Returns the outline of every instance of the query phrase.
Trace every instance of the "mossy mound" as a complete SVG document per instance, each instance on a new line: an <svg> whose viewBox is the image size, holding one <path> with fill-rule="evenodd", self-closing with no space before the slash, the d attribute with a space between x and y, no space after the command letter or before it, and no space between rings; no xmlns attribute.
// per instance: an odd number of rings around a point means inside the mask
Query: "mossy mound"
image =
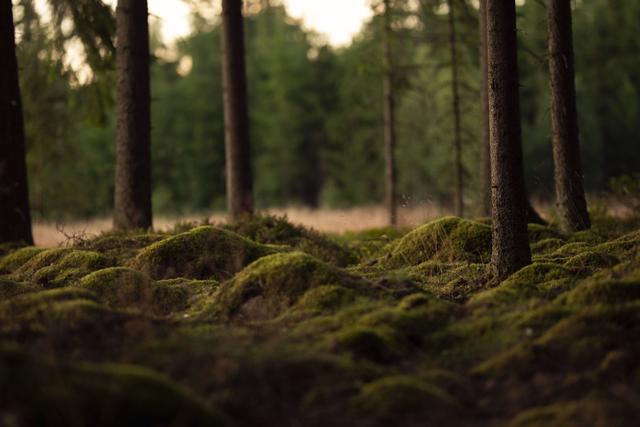
<svg viewBox="0 0 640 427"><path fill-rule="evenodd" d="M113 264L112 260L97 252L73 250L69 252L56 262L51 265L41 268L34 273L31 279L34 282L46 288L54 288L67 286L90 273L110 266Z"/></svg>
<svg viewBox="0 0 640 427"><path fill-rule="evenodd" d="M302 252L294 252L271 255L260 259L250 265L228 282L222 283L216 304L217 308L222 316L229 319L262 320L275 317L294 304L310 289L325 285L336 284L349 288L357 288L362 284L362 280Z"/></svg>
<svg viewBox="0 0 640 427"><path fill-rule="evenodd" d="M147 369L123 365L86 365L78 367L65 367L35 361L12 348L0 348L0 388L4 397L0 400L0 412L3 420L13 420L13 425L80 426L194 426L225 425L222 419L214 415L192 395L163 377Z"/></svg>
<svg viewBox="0 0 640 427"><path fill-rule="evenodd" d="M422 425L441 422L445 416L450 420L457 405L455 399L437 385L431 384L414 377L402 375L395 375L378 379L363 386L359 396L355 399L355 405L360 411L360 415L376 425Z"/></svg>
<svg viewBox="0 0 640 427"><path fill-rule="evenodd" d="M158 280L181 277L196 279L209 279L224 280L231 277L250 263L259 258L276 252L273 248L253 242L231 231L211 226L203 226L181 234L164 239L143 249L130 264L133 268L141 271Z"/></svg>
<svg viewBox="0 0 640 427"><path fill-rule="evenodd" d="M119 265L134 257L138 254L140 250L165 238L167 235L157 234L130 234L119 232L109 232L89 240L84 241L75 247L81 249L95 251L115 260Z"/></svg>
<svg viewBox="0 0 640 427"><path fill-rule="evenodd" d="M6 274L11 273L18 269L32 258L40 253L44 251L44 249L35 247L25 247L9 253L0 260L0 274Z"/></svg>
<svg viewBox="0 0 640 427"><path fill-rule="evenodd" d="M293 308L297 310L306 310L322 312L335 311L355 301L358 294L354 289L350 289L343 286L335 285L326 285L313 288L304 293L297 302Z"/></svg>
<svg viewBox="0 0 640 427"><path fill-rule="evenodd" d="M71 248L57 248L53 249L49 249L40 251L32 256L27 256L28 259L19 267L14 270L11 277L19 281L30 281L38 270L46 267L50 267L57 263L66 255L73 251Z"/></svg>
<svg viewBox="0 0 640 427"><path fill-rule="evenodd" d="M560 301L567 304L571 305L590 306L600 304L612 305L625 304L636 302L640 299L640 278L630 278L622 280L596 280L588 281L578 286L563 296Z"/></svg>
<svg viewBox="0 0 640 427"><path fill-rule="evenodd" d="M534 298L552 299L567 289L575 275L574 271L562 265L553 263L533 263L510 276L496 287L476 294L470 300L471 306L488 305L508 305L525 301Z"/></svg>
<svg viewBox="0 0 640 427"><path fill-rule="evenodd" d="M168 315L186 310L189 306L191 287L181 280L154 282L146 275L138 271L123 267L114 267L95 272L83 278L76 286L89 290L95 293L101 301L112 307L118 308L122 307L135 308L158 315Z"/></svg>
<svg viewBox="0 0 640 427"><path fill-rule="evenodd" d="M286 217L281 217L265 215L257 215L226 224L225 228L254 241L263 244L287 245L298 251L307 253L323 261L340 267L344 267L353 263L357 260L353 253L336 242L321 234L299 225L293 225Z"/></svg>
<svg viewBox="0 0 640 427"><path fill-rule="evenodd" d="M391 242L400 238L405 235L408 231L392 227L386 227L354 232L346 232L336 237L336 238L350 249L357 257L361 261L372 259L379 255L380 251Z"/></svg>
<svg viewBox="0 0 640 427"><path fill-rule="evenodd" d="M487 287L493 280L493 270L490 264L461 263L447 264L431 261L426 262L408 270L408 273L411 278L421 284L422 288L439 296L450 301L463 302L467 300L470 296Z"/></svg>
<svg viewBox="0 0 640 427"><path fill-rule="evenodd" d="M546 255L550 254L554 252L566 244L566 242L559 238L555 237L553 238L543 239L531 244L531 250L533 255Z"/></svg>
<svg viewBox="0 0 640 427"><path fill-rule="evenodd" d="M39 290L35 285L17 282L11 280L5 279L0 278L0 302L8 299L15 296L22 294L33 292Z"/></svg>
<svg viewBox="0 0 640 427"><path fill-rule="evenodd" d="M390 244L385 253L379 260L380 266L387 268L397 268L417 265L426 261L434 259L451 262L453 261L488 262L490 258L491 246L491 228L483 224L454 217L446 217L428 223L412 231L396 242Z"/></svg>
<svg viewBox="0 0 640 427"><path fill-rule="evenodd" d="M333 336L333 346L336 351L345 351L350 353L356 361L363 359L379 363L387 363L391 362L399 357L401 353L401 347L395 342L390 330L382 328L376 328L358 325L341 330Z"/></svg>
<svg viewBox="0 0 640 427"><path fill-rule="evenodd" d="M567 267L582 270L594 271L600 269L614 266L620 262L617 257L605 253L594 251L586 251L568 259L564 264Z"/></svg>
<svg viewBox="0 0 640 427"><path fill-rule="evenodd" d="M517 415L508 425L512 427L572 427L595 426L625 426L632 425L630 421L640 418L640 410L638 404L640 400L640 396L633 392L617 393L613 391L607 395L603 393L594 393L583 399L574 401L566 401L544 406L529 409Z"/></svg>
<svg viewBox="0 0 640 427"><path fill-rule="evenodd" d="M530 243L536 243L545 240L553 238L560 238L562 237L560 233L552 228L548 226L535 223L529 223L528 226L528 231L529 239Z"/></svg>

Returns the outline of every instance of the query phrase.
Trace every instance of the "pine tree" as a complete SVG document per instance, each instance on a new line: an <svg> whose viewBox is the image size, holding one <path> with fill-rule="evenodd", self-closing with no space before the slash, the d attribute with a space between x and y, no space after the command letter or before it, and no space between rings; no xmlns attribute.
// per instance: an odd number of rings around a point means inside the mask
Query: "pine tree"
<svg viewBox="0 0 640 427"><path fill-rule="evenodd" d="M491 174L490 157L489 113L488 90L488 74L487 29L486 0L480 0L479 5L479 31L480 51L481 91L482 117L480 147L480 175L479 179L480 187L479 191L480 197L480 207L482 215L487 216L491 215Z"/></svg>
<svg viewBox="0 0 640 427"><path fill-rule="evenodd" d="M246 68L242 6L242 0L222 0L223 64L224 108L225 116L225 137L227 184L227 199L229 215L234 218L253 214L254 207L253 194L253 181L251 165L251 152L249 134L249 124L247 98Z"/></svg>
<svg viewBox="0 0 640 427"><path fill-rule="evenodd" d="M578 122L577 115L572 27L571 4L570 0L550 0L548 5L549 59L551 97L551 112L553 131L552 141L555 170L554 176L555 180L556 199L561 225L567 231L578 231L590 228L590 220L586 203L580 154Z"/></svg>
<svg viewBox="0 0 640 427"><path fill-rule="evenodd" d="M18 74L12 4L12 0L0 0L0 65L0 122L0 243L5 242L21 241L28 244L33 244L27 177L25 138L21 97Z"/></svg>
<svg viewBox="0 0 640 427"><path fill-rule="evenodd" d="M385 170L385 205L387 210L389 226L397 226L397 169L395 156L396 138L395 100L394 83L394 70L392 46L392 15L390 0L384 0L383 4L384 8L384 76L383 82L384 90L384 148Z"/></svg>
<svg viewBox="0 0 640 427"><path fill-rule="evenodd" d="M450 49L451 53L452 95L453 123L454 134L453 142L454 164L454 189L453 193L454 203L454 214L460 217L464 216L463 195L463 177L461 153L461 127L460 104L458 66L457 43L454 0L448 0L449 13L448 14L448 22Z"/></svg>
<svg viewBox="0 0 640 427"><path fill-rule="evenodd" d="M492 261L500 279L504 278L531 262L531 253L529 245L527 229L527 205L523 167L520 115L519 84L517 56L516 12L514 0L487 0L487 37L489 72L490 138L492 193L492 218L493 228Z"/></svg>
<svg viewBox="0 0 640 427"><path fill-rule="evenodd" d="M116 9L117 31L116 59L117 65L117 138L114 213L114 227L121 230L134 229L149 229L152 225L151 186L150 104L150 60L147 0L119 0Z"/></svg>

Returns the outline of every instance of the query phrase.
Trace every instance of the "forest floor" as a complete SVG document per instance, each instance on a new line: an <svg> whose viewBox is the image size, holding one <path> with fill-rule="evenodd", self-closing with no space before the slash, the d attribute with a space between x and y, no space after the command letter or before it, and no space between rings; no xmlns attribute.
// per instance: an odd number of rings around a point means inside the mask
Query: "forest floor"
<svg viewBox="0 0 640 427"><path fill-rule="evenodd" d="M500 283L493 278L490 264L491 229L486 222L444 217L404 232L385 228L331 235L312 231L281 218L266 216L220 226L183 224L169 231L143 234L104 233L90 238L79 236L69 246L51 249L3 247L0 260L0 426L388 426L635 426L640 418L640 220L595 216L593 230L567 235L550 226L530 225L529 232L535 262Z"/></svg>

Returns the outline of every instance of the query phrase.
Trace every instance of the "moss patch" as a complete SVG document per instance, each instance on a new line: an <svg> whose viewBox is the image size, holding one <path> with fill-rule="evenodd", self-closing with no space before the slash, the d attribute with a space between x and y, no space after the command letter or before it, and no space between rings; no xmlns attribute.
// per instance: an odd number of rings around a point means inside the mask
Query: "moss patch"
<svg viewBox="0 0 640 427"><path fill-rule="evenodd" d="M162 240L142 250L136 258L131 262L131 266L149 275L155 279L164 279L182 277L197 279L207 279L214 278L218 280L227 279L256 259L275 252L273 248L258 244L231 231L209 226L203 226L182 234Z"/></svg>
<svg viewBox="0 0 640 427"><path fill-rule="evenodd" d="M90 251L80 251L74 250L64 255L59 261L51 265L42 268L35 272L32 278L32 281L47 288L53 288L66 286L70 284L92 272L112 265L112 261L99 253Z"/></svg>
<svg viewBox="0 0 640 427"><path fill-rule="evenodd" d="M453 217L446 217L426 224L407 234L395 244L391 244L387 249L387 253L380 258L380 265L387 268L396 268L417 265L431 259L437 259L443 261L455 261L486 262L490 259L491 243L491 230L489 226L471 221Z"/></svg>
<svg viewBox="0 0 640 427"><path fill-rule="evenodd" d="M0 260L0 274L5 274L12 273L23 265L32 258L40 253L44 251L44 249L35 247L25 247L12 252L5 256Z"/></svg>
<svg viewBox="0 0 640 427"><path fill-rule="evenodd" d="M324 285L337 284L350 288L357 287L362 281L305 253L294 252L273 255L262 258L250 265L231 280L222 284L216 305L221 315L227 318L254 320L273 318L291 306L303 296L307 290Z"/></svg>
<svg viewBox="0 0 640 427"><path fill-rule="evenodd" d="M290 246L295 250L307 253L323 261L342 267L353 263L357 260L353 253L335 241L314 231L299 225L293 225L286 217L281 217L265 215L255 215L226 225L223 227L261 244L274 244Z"/></svg>
<svg viewBox="0 0 640 427"><path fill-rule="evenodd" d="M56 425L77 426L81 425L104 426L122 425L127 426L153 425L158 426L200 426L223 425L221 419L215 416L188 392L159 375L147 369L122 365L84 365L80 367L64 367L34 361L26 355L12 349L0 348L0 387L3 391L3 401L0 406L4 416L10 415L21 425Z"/></svg>

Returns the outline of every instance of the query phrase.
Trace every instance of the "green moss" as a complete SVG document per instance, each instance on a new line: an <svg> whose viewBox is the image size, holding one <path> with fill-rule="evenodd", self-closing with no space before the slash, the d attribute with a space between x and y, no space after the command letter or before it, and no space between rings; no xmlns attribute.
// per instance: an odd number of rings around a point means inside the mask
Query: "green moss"
<svg viewBox="0 0 640 427"><path fill-rule="evenodd" d="M536 243L547 239L556 238L561 238L560 233L552 228L544 225L530 223L528 226L528 231L529 239L531 243Z"/></svg>
<svg viewBox="0 0 640 427"><path fill-rule="evenodd" d="M83 300L96 301L97 297L94 293L86 290L70 288L55 289L18 295L0 304L0 316L6 319L12 316L18 316L31 310L36 309L45 310L59 302L75 300Z"/></svg>
<svg viewBox="0 0 640 427"><path fill-rule="evenodd" d="M31 284L22 283L0 278L0 301L3 301L15 296L36 291L39 289Z"/></svg>
<svg viewBox="0 0 640 427"><path fill-rule="evenodd" d="M560 293L564 291L570 283L573 276L574 272L568 268L558 264L550 263L534 263L525 267L512 275L496 287L473 296L470 301L472 306L483 305L507 305L515 303L520 303L531 298L539 298L552 299Z"/></svg>
<svg viewBox="0 0 640 427"><path fill-rule="evenodd" d="M583 242L591 244L598 244L603 242L603 237L598 233L593 230L586 230L582 231L576 232L567 237L570 242Z"/></svg>
<svg viewBox="0 0 640 427"><path fill-rule="evenodd" d="M334 311L356 300L357 294L354 290L337 285L324 285L313 288L304 293L293 308L298 309L320 311Z"/></svg>
<svg viewBox="0 0 640 427"><path fill-rule="evenodd" d="M70 248L56 248L54 249L50 249L44 250L30 257L27 261L14 271L11 277L19 281L30 281L35 273L42 268L49 267L55 264L72 251Z"/></svg>
<svg viewBox="0 0 640 427"><path fill-rule="evenodd" d="M259 243L268 244L286 245L291 247L295 250L307 253L323 261L342 267L354 263L356 259L353 253L338 243L323 235L299 225L293 225L286 217L281 217L265 215L255 215L231 223L223 227Z"/></svg>
<svg viewBox="0 0 640 427"><path fill-rule="evenodd" d="M401 351L399 347L393 340L392 334L383 328L375 328L363 326L352 326L340 331L333 336L332 340L334 349L338 351L346 351L352 354L355 359L363 359L380 363L389 363L399 356Z"/></svg>
<svg viewBox="0 0 640 427"><path fill-rule="evenodd" d="M354 252L360 261L371 259L379 255L381 250L390 243L404 236L409 231L399 229L392 227L385 227L353 232L346 232L338 236L337 239L344 244Z"/></svg>
<svg viewBox="0 0 640 427"><path fill-rule="evenodd" d="M581 284L574 289L563 296L561 301L567 304L587 306L598 304L608 304L610 305L631 303L640 299L640 279L632 279L596 281L592 280Z"/></svg>
<svg viewBox="0 0 640 427"><path fill-rule="evenodd" d="M531 245L531 250L534 255L544 255L552 253L557 250L565 244L565 242L559 238L550 238L539 241Z"/></svg>
<svg viewBox="0 0 640 427"><path fill-rule="evenodd" d="M603 395L596 393L580 400L566 401L529 409L519 414L509 423L509 427L572 427L595 426L622 426L629 425L629 421L638 417L637 397L633 396L618 397Z"/></svg>
<svg viewBox="0 0 640 427"><path fill-rule="evenodd" d="M90 291L96 294L102 301L111 306L118 307L146 306L152 304L152 296L151 281L149 277L138 271L122 267L113 267L97 271L84 277L76 286Z"/></svg>
<svg viewBox="0 0 640 427"><path fill-rule="evenodd" d="M90 251L81 251L73 250L62 257L60 260L53 264L42 268L35 272L31 280L45 287L50 288L63 287L70 284L92 272L112 265L112 261L101 254Z"/></svg>
<svg viewBox="0 0 640 427"><path fill-rule="evenodd" d="M426 224L407 234L395 244L390 245L386 250L386 254L380 258L380 265L387 268L395 268L418 265L428 260L484 262L489 260L491 248L491 230L488 226L475 222L454 217L446 217Z"/></svg>
<svg viewBox="0 0 640 427"><path fill-rule="evenodd" d="M611 267L619 263L619 259L611 255L604 253L593 251L587 251L570 258L564 263L566 267L592 271L598 269Z"/></svg>
<svg viewBox="0 0 640 427"><path fill-rule="evenodd" d="M37 421L37 425L74 426L86 425L103 426L201 426L224 425L223 420L213 414L188 392L152 371L139 367L123 365L84 365L77 367L65 367L38 362L13 349L0 348L0 387L3 391L3 414L12 414L19 420Z"/></svg>
<svg viewBox="0 0 640 427"><path fill-rule="evenodd" d="M231 280L221 285L216 306L221 315L226 318L238 318L255 320L273 318L294 304L310 289L329 284L338 284L345 287L356 288L362 281L305 253L294 252L271 255L260 259L250 265Z"/></svg>
<svg viewBox="0 0 640 427"><path fill-rule="evenodd" d="M136 308L159 315L167 315L183 311L189 308L191 294L200 294L197 285L191 286L189 281L181 280L154 282L145 274L138 271L123 267L112 267L92 273L81 280L77 286L95 292L101 301L112 307L119 307Z"/></svg>
<svg viewBox="0 0 640 427"><path fill-rule="evenodd" d="M640 232L633 232L606 243L596 246L595 250L615 256L620 257L626 257L631 253L638 250L640 246Z"/></svg>
<svg viewBox="0 0 640 427"><path fill-rule="evenodd" d="M233 232L219 228L207 226L203 226L182 234L165 239L143 249L131 263L132 267L141 271L156 279L163 279L181 277L197 279L205 279L214 278L218 280L227 279L253 261L259 258L274 252L273 248L258 244Z"/></svg>
<svg viewBox="0 0 640 427"><path fill-rule="evenodd" d="M25 247L12 252L3 257L0 261L0 274L6 274L11 273L18 269L32 258L43 251L45 249L34 247Z"/></svg>
<svg viewBox="0 0 640 427"><path fill-rule="evenodd" d="M118 264L121 264L136 256L141 249L161 240L167 236L159 234L134 234L118 232L108 232L93 239L82 242L77 248L99 252L108 257L115 259Z"/></svg>
<svg viewBox="0 0 640 427"><path fill-rule="evenodd" d="M354 402L361 412L363 417L375 420L379 423L386 423L401 424L410 420L424 425L436 421L444 414L456 407L455 399L439 387L411 376L395 375L381 378L365 385Z"/></svg>

